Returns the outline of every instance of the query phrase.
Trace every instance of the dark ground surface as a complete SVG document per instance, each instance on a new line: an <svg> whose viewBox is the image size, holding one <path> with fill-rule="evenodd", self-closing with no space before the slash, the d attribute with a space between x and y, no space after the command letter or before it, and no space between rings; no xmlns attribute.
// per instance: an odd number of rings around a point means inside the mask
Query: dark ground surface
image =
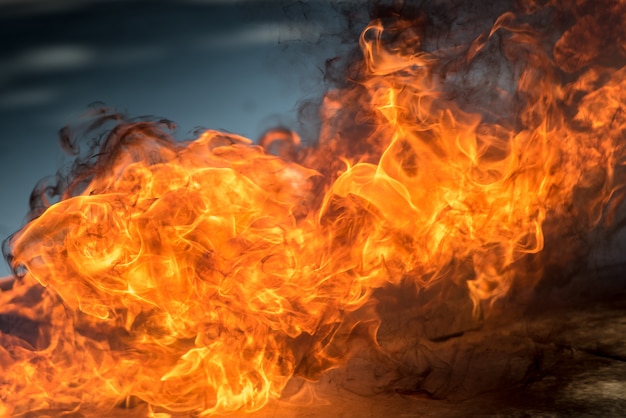
<svg viewBox="0 0 626 418"><path fill-rule="evenodd" d="M428 367L418 366L413 375L392 383L381 393L358 396L354 392L363 392L364 382L380 384L386 374L371 372L363 362L353 360L346 368L334 371L315 385L323 400L306 407L296 407L278 402L253 416L272 417L291 416L314 417L330 416L343 417L359 416L380 417L456 417L477 416L520 417L620 417L626 415L626 278L624 265L579 275L565 287L545 289L530 305L511 317L501 314L486 319L475 328L443 341L430 341L426 338L412 340L408 336L405 344L415 347L416 359L413 364L429 363ZM423 330L426 324L416 326L414 335Z"/></svg>

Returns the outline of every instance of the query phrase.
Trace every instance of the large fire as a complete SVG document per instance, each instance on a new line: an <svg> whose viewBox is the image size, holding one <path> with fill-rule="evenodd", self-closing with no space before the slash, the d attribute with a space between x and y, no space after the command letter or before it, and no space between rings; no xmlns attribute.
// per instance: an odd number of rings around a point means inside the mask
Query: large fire
<svg viewBox="0 0 626 418"><path fill-rule="evenodd" d="M423 41L424 21L405 18L399 12L371 22L359 37L363 60L351 66L349 87L328 91L320 108L321 134L315 147L303 148L294 132L269 132L260 146L236 135L208 130L192 141L176 142L159 123L118 121L95 155L82 165L60 198L9 240L7 257L19 279L11 290L0 293L0 315L17 318L33 332L0 331L0 415L21 416L31 411L103 410L143 401L154 411L194 412L200 415L256 410L280 395L292 376L316 379L327 369L340 367L350 353L346 343L355 327L365 324L374 346L379 325L373 291L386 286L405 286L418 292L444 280L466 286L478 314L505 296L533 288L547 263L565 263L580 255L574 243L600 225L609 223L623 195L626 82L626 35L615 33L616 46L602 36L595 15L626 17L626 2L609 2L596 15L590 1L570 5L580 16L555 39L545 38L531 17L554 6L502 14L489 30L466 44L437 49ZM503 53L511 86L460 96L449 89L450 83L478 85L477 77L491 77L485 58L494 47ZM584 36L596 40L595 49L578 45ZM479 68L461 81L462 70L474 65ZM608 47L614 59L595 60ZM472 96L489 98L486 105L472 102ZM277 156L266 151L273 146L280 149Z"/></svg>

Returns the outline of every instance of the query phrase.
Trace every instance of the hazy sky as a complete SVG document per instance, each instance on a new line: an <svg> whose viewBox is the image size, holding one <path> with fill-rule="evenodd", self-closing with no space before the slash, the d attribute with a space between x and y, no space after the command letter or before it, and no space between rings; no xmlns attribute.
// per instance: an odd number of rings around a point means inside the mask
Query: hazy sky
<svg viewBox="0 0 626 418"><path fill-rule="evenodd" d="M337 30L341 20L328 2L190 1L58 1L0 0L0 104L0 240L20 228L28 209L28 198L33 187L41 177L53 174L68 159L59 148L57 133L61 127L76 121L92 102L101 102L130 116L155 115L173 120L178 125L177 138L189 138L193 129L199 126L230 131L256 139L266 129L281 124L297 130L297 107L303 99L317 96L323 91L322 76L323 60L334 55L335 40L319 37ZM0 277L9 273L3 261L0 265Z"/></svg>

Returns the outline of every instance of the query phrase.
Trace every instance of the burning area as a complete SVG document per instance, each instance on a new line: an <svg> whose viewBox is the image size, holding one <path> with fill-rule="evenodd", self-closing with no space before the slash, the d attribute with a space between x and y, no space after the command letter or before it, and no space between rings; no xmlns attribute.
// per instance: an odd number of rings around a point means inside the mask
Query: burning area
<svg viewBox="0 0 626 418"><path fill-rule="evenodd" d="M16 277L0 294L0 416L115 416L125 410L146 416L207 415L257 411L280 399L297 403L313 382L337 381L351 392L366 396L390 392L430 399L458 400L542 378L538 348L517 325L529 306L536 308L558 292L576 271L587 269L594 244L619 235L624 221L626 60L626 2L580 0L479 3L458 1L404 2L370 5L369 22L362 27L354 56L327 60L326 73L330 87L319 101L317 138L304 138L283 127L266 133L257 143L232 133L208 130L189 141L174 140L170 121L127 118L107 108L96 109L81 122L62 131L62 143L77 156L72 168L34 189L28 223L3 244L4 255ZM95 137L89 149L78 154L78 139ZM499 325L487 347L484 333Z"/></svg>

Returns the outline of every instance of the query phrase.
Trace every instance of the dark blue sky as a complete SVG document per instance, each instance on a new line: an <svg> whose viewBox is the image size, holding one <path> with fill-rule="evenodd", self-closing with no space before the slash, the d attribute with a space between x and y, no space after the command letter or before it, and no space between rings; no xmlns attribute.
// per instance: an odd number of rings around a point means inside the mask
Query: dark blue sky
<svg viewBox="0 0 626 418"><path fill-rule="evenodd" d="M5 0L0 3L0 131L0 236L2 240L20 227L27 212L30 192L39 179L55 173L63 163L71 161L60 149L57 134L60 128L76 121L92 102L101 102L132 117L153 115L176 121L178 139L190 138L190 131L199 126L230 131L255 139L266 129L280 125L298 130L297 108L304 99L318 97L325 89L322 81L324 60L339 54L342 47L332 33L341 33L343 21L333 5L325 1L298 2L217 0L173 1L117 1L75 0L55 1ZM0 265L0 277L9 273L3 261Z"/></svg>

